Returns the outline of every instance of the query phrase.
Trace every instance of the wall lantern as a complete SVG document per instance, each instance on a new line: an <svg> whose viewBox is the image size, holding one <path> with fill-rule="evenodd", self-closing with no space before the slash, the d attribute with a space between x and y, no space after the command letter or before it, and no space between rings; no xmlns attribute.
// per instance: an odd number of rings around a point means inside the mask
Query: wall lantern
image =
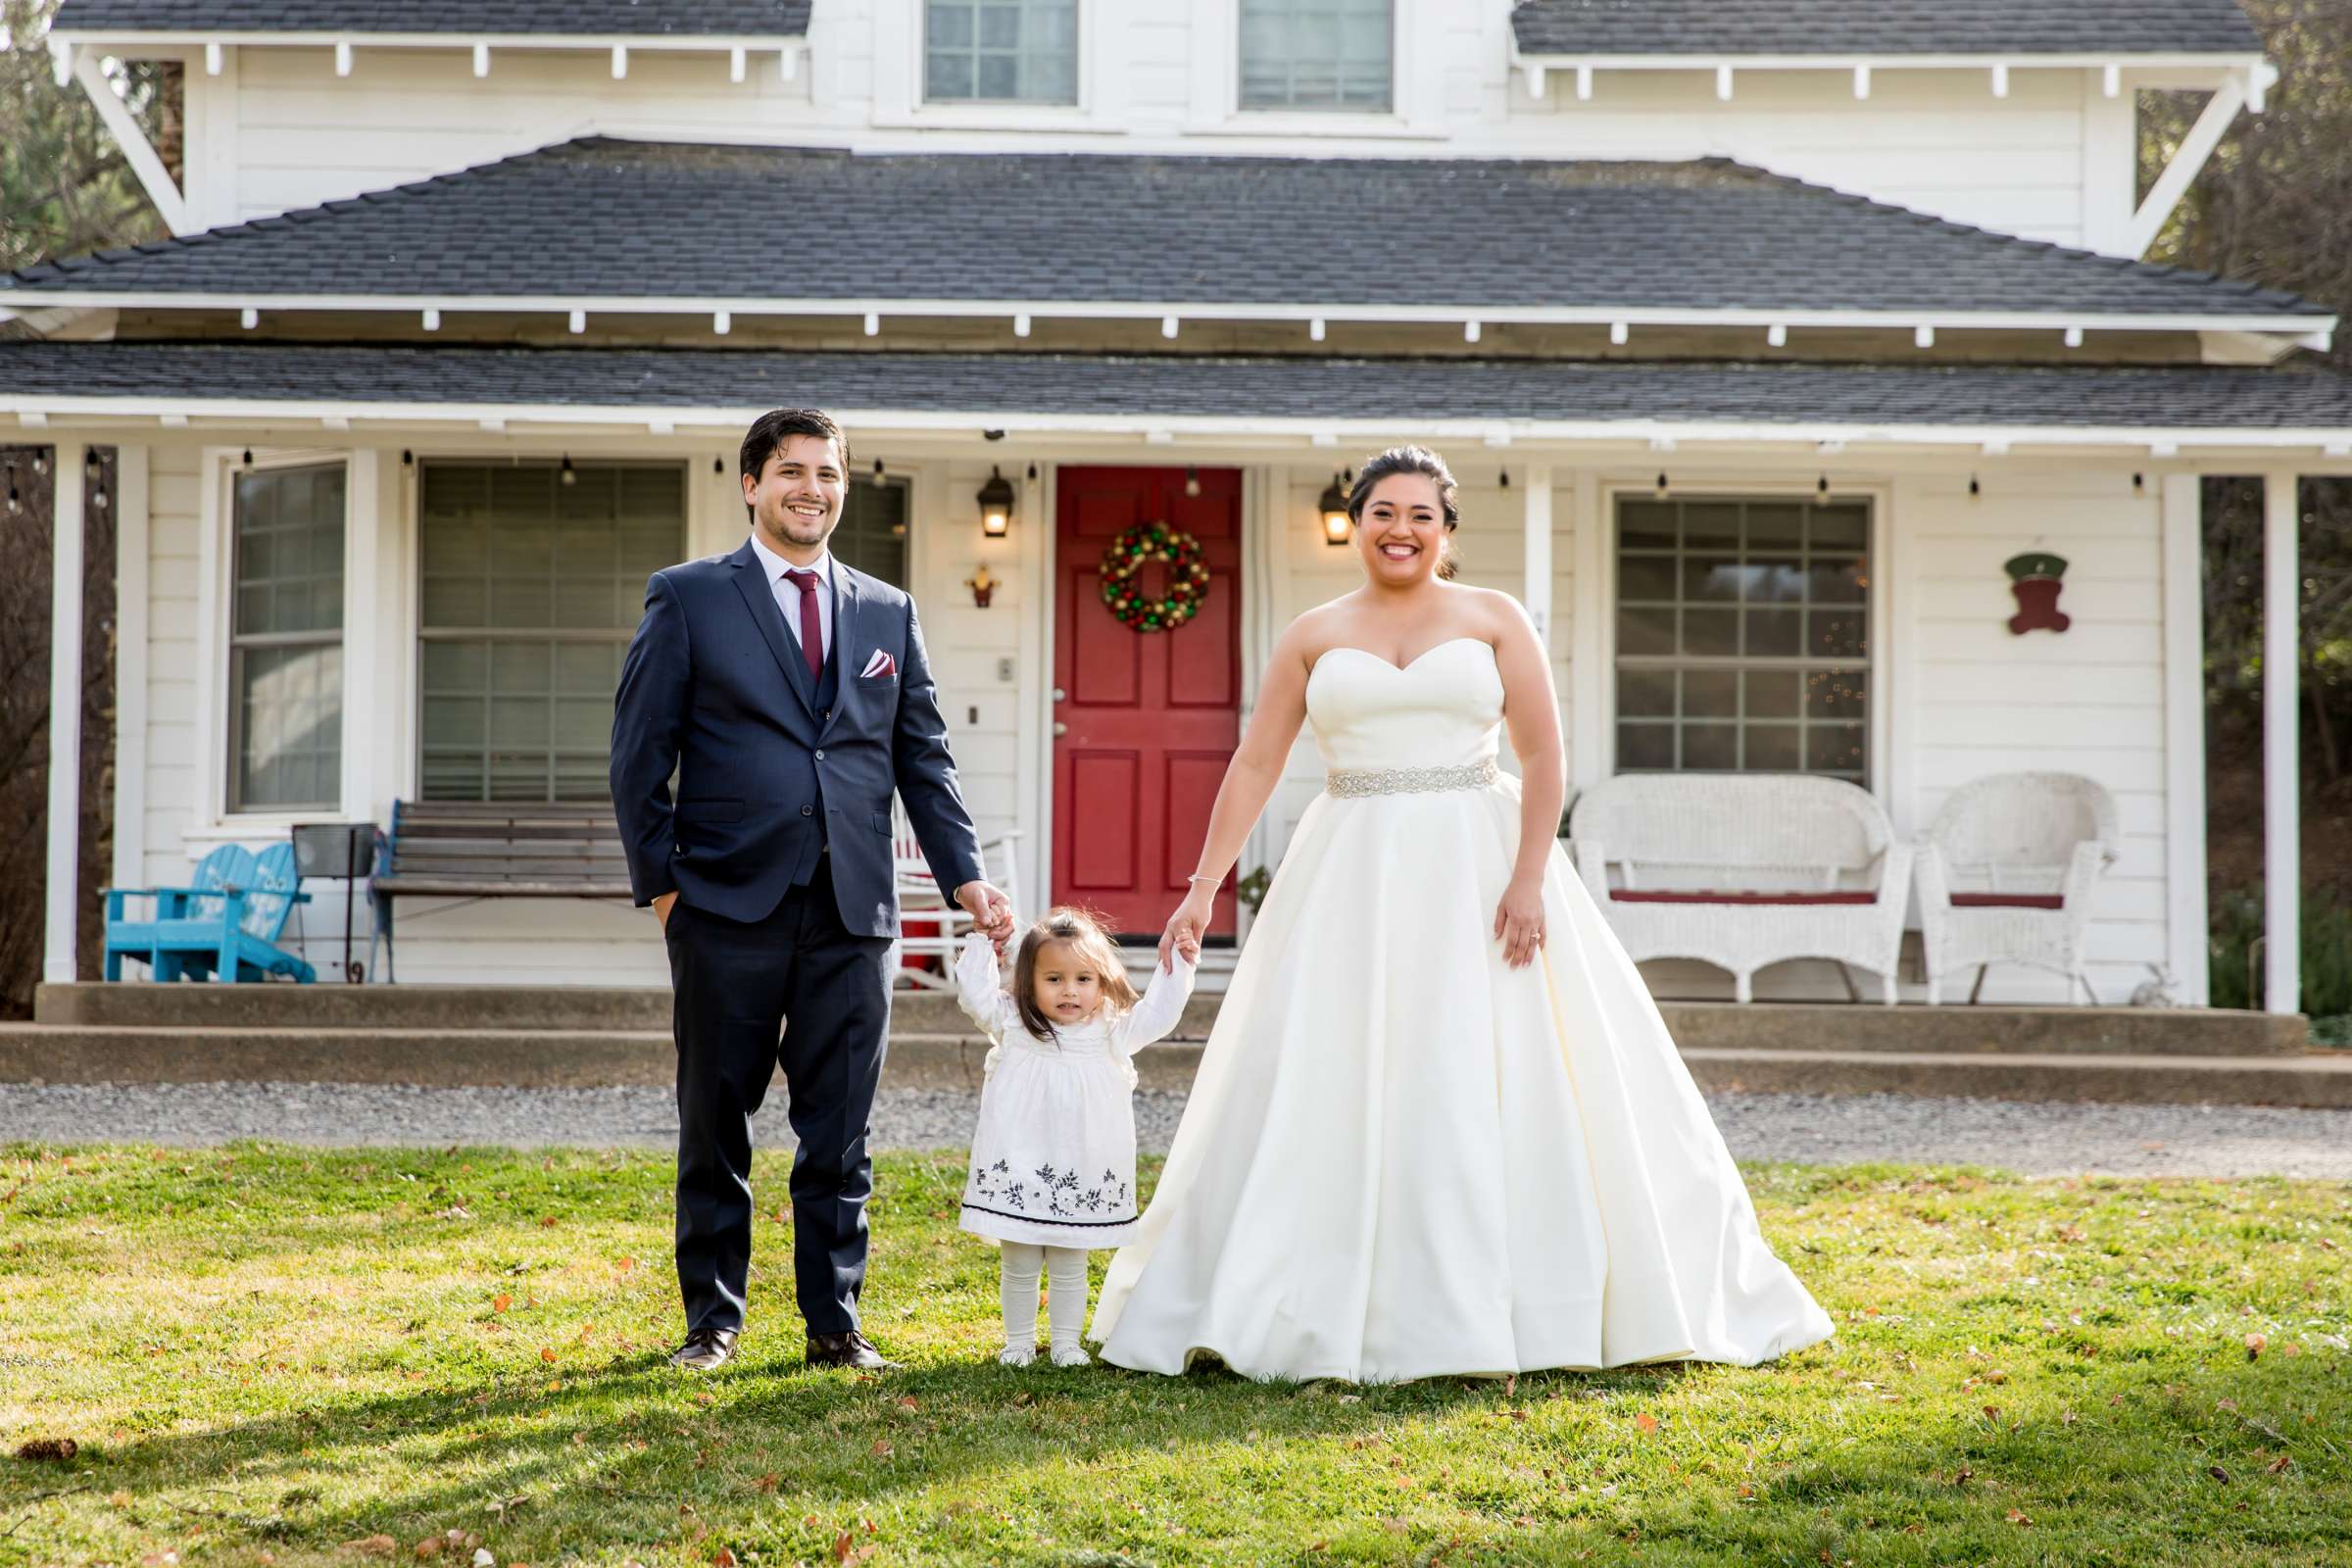
<svg viewBox="0 0 2352 1568"><path fill-rule="evenodd" d="M992 476L981 488L977 496L984 536L991 538L1004 538L1008 532L1014 499L1012 485L1001 474L1001 468L992 466Z"/></svg>
<svg viewBox="0 0 2352 1568"><path fill-rule="evenodd" d="M1336 476L1321 494L1318 507L1327 545L1341 548L1348 543L1351 520L1348 511L1348 498Z"/></svg>

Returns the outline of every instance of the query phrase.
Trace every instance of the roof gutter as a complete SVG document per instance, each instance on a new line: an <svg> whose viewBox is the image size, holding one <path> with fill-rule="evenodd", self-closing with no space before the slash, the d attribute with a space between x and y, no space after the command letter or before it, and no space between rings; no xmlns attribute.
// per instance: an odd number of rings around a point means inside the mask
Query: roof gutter
<svg viewBox="0 0 2352 1568"><path fill-rule="evenodd" d="M1528 442L1633 444L1660 453L1697 444L1800 445L1819 451L1869 445L1926 446L1998 457L2030 445L2061 449L2119 448L2161 460L2186 449L2311 448L2330 458L2352 458L2352 422L2340 427L2225 427L1788 423L1714 420L1583 420L1453 418L1404 415L1382 418L1022 413L994 408L941 412L837 407L828 411L844 423L869 431L968 435L984 430L1136 437L1158 444L1185 438L1324 448L1408 432L1427 437L1477 439L1496 447ZM109 417L178 429L196 418L287 424L342 433L364 420L410 428L422 424L466 425L488 432L515 433L518 426L627 428L662 436L698 429L734 433L765 411L765 405L683 407L466 403L454 404L266 399L0 395L0 413L41 429L61 418Z"/></svg>
<svg viewBox="0 0 2352 1568"><path fill-rule="evenodd" d="M2085 331L2259 333L2326 351L2339 318L2320 314L1997 311L1919 311L1588 306L1478 308L1473 306L1350 303L801 298L696 296L348 294L295 295L31 288L0 291L0 320L41 309L235 311L250 330L264 314L349 313L414 314L429 332L450 313L558 315L583 333L590 316L707 316L721 335L743 318L764 317L858 318L867 336L880 336L887 318L996 318L1009 321L1016 336L1028 337L1037 318L1158 321L1164 338L1176 338L1185 320L1292 323L1319 342L1332 322L1459 326L1467 342L1479 342L1484 326L1583 325L1609 328L1612 343L1625 345L1638 327L1753 327L1782 347L1792 329L1861 329L1909 331L1923 349L1941 331L2049 331L2077 349Z"/></svg>

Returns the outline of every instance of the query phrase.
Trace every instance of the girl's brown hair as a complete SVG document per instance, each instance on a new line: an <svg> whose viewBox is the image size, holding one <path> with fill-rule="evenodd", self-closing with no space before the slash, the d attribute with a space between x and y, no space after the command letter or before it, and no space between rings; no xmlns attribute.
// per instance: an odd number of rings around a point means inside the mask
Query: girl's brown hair
<svg viewBox="0 0 2352 1568"><path fill-rule="evenodd" d="M1049 942L1070 945L1078 958L1098 971L1106 1004L1128 1010L1140 1000L1111 941L1092 916L1080 909L1060 906L1049 911L1026 930L1017 949L1011 991L1017 1010L1031 1036L1045 1042L1054 1039L1054 1027L1035 1000L1035 978L1038 953Z"/></svg>

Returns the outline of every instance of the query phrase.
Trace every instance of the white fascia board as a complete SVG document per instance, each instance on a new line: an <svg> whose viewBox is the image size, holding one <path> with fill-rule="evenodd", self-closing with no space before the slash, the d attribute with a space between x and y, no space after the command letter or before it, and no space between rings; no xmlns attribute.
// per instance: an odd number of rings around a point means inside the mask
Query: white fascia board
<svg viewBox="0 0 2352 1568"><path fill-rule="evenodd" d="M748 297L622 296L285 295L27 290L23 307L241 311L252 307L270 314L330 312L416 314L428 309L449 313L634 315L826 317L860 318L870 315L939 318L1050 318L1076 319L1247 321L1441 324L1613 325L1845 328L1982 330L2233 331L2305 335L2335 330L2338 318L2304 315L2035 312L1629 308L1614 306L1510 308L1321 303L915 299L791 299Z"/></svg>
<svg viewBox="0 0 2352 1568"><path fill-rule="evenodd" d="M1095 434L1143 438L1156 432L1200 439L1267 438L1310 446L1327 435L1380 439L1400 431L1486 441L1501 430L1515 443L1671 444L1677 451L1703 444L1788 446L1816 456L1824 444L1950 448L1957 455L1979 455L1987 443L2055 449L2113 448L2121 459L2155 448L2307 449L2320 454L2352 440L2352 427L2219 428L2008 425L1770 423L1716 421L1495 419L1489 416L1363 418L1173 416L1158 414L1009 414L998 408L941 412L841 407L832 410L837 419L864 430L976 435L984 428L1034 434ZM0 414L30 419L107 420L153 428L166 416L319 427L330 418L388 427L466 426L524 434L519 426L645 428L657 420L681 431L739 429L766 406L562 405L342 403L307 400L177 399L0 395Z"/></svg>
<svg viewBox="0 0 2352 1568"><path fill-rule="evenodd" d="M2132 70L2195 68L2209 70L2250 69L2264 58L2258 53L2131 52L2097 51L2047 53L2000 51L1932 54L1821 53L1817 54L1619 54L1564 52L1529 53L1514 47L1510 56L1513 67L1557 71L1588 67L1597 70L1709 72L1728 66L1740 71L1837 71L1957 70L1987 71L1996 64L2017 68L2081 70L2112 64Z"/></svg>
<svg viewBox="0 0 2352 1568"><path fill-rule="evenodd" d="M535 50L608 53L616 46L635 51L726 53L733 49L773 50L805 46L806 34L734 35L506 33L492 32L307 31L210 29L165 30L76 30L60 28L50 34L58 42L117 55L143 50L182 50L215 44L248 48L276 47L329 49L342 42L357 48L405 48L468 52L478 44L497 50Z"/></svg>

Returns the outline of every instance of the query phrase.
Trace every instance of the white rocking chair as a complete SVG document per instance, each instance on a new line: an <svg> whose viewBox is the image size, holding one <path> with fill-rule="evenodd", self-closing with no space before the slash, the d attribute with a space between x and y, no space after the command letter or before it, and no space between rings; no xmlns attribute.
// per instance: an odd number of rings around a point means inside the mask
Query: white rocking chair
<svg viewBox="0 0 2352 1568"><path fill-rule="evenodd" d="M974 928L971 915L953 902L952 891L939 888L900 800L894 794L892 808L894 871L901 910L901 929L893 964L894 975L918 990L953 990L955 958L964 937ZM982 841L982 870L1019 910L1021 904L1016 844L1022 833L1015 828ZM937 970L906 965L906 957L938 957Z"/></svg>
<svg viewBox="0 0 2352 1568"><path fill-rule="evenodd" d="M1953 792L1918 843L1917 867L1929 1004L1939 1003L1942 977L1972 965L1978 970L1968 1001L1976 1004L1989 961L2004 960L2049 969L2068 977L2070 999L2078 986L2093 1006L2101 1004L2082 967L2092 890L2117 858L2120 833L2117 808L2110 792L2088 777L2063 772L2026 771L1981 777Z"/></svg>

